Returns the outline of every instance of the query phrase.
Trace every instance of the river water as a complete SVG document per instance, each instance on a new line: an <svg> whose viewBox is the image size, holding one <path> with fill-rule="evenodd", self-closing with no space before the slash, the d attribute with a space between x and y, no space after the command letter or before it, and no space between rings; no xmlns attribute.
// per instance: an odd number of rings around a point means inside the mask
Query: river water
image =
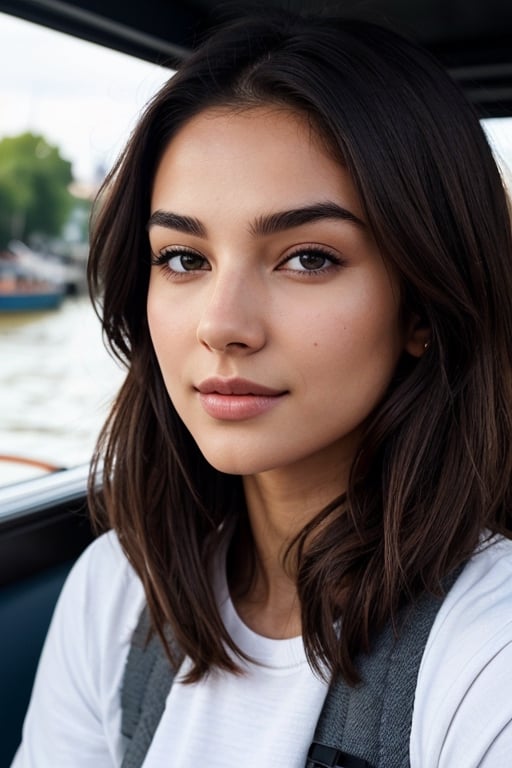
<svg viewBox="0 0 512 768"><path fill-rule="evenodd" d="M103 345L99 323L87 298L67 298L58 310L30 314L0 315L0 486L41 474L42 469L9 458L34 459L60 467L71 467L89 460L96 438L113 399L123 379L124 372L110 357Z"/></svg>

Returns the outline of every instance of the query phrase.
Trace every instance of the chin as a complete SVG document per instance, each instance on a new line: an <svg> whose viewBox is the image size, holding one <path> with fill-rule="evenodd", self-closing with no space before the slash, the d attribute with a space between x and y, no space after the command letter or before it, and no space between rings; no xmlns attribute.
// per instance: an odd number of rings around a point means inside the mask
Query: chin
<svg viewBox="0 0 512 768"><path fill-rule="evenodd" d="M239 442L233 441L229 446L223 445L208 446L197 444L205 459L211 466L220 472L227 474L243 476L252 476L277 470L291 470L302 466L306 472L311 457L295 450L280 450L272 447L267 441L265 445L251 446L244 446Z"/></svg>
<svg viewBox="0 0 512 768"><path fill-rule="evenodd" d="M256 462L249 459L245 460L241 457L222 457L203 454L207 462L215 469L225 474L244 476L254 475L274 468L273 466L269 466L267 462Z"/></svg>
<svg viewBox="0 0 512 768"><path fill-rule="evenodd" d="M234 441L228 446L206 446L198 443L198 447L206 461L215 469L222 473L236 475L246 476L258 474L276 468L283 463L276 458L270 455L268 448L259 452L252 450L246 450Z"/></svg>

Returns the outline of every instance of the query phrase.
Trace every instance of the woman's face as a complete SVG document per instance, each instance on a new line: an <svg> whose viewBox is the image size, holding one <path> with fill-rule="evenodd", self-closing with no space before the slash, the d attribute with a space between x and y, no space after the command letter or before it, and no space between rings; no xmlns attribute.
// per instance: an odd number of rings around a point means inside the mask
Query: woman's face
<svg viewBox="0 0 512 768"><path fill-rule="evenodd" d="M361 425L385 392L407 340L400 321L398 285L386 266L365 222L361 205L347 171L329 154L302 116L272 107L246 110L213 109L203 112L186 124L169 144L158 167L152 193L149 235L153 256L147 306L150 333L168 393L176 409L207 460L222 472L250 475L278 468L349 464L356 450Z"/></svg>

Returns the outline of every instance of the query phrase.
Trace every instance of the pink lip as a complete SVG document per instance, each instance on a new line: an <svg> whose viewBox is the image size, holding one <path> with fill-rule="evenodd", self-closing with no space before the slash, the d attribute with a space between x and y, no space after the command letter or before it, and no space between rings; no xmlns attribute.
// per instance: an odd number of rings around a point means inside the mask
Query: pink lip
<svg viewBox="0 0 512 768"><path fill-rule="evenodd" d="M233 378L227 379L219 377L212 377L202 382L196 387L201 404L206 412L215 419L233 421L247 419L263 414L275 406L288 391L278 390L241 378Z"/></svg>
<svg viewBox="0 0 512 768"><path fill-rule="evenodd" d="M251 395L278 396L284 394L284 390L276 390L249 380L236 377L232 378L212 377L200 383L196 388L202 394L239 395Z"/></svg>

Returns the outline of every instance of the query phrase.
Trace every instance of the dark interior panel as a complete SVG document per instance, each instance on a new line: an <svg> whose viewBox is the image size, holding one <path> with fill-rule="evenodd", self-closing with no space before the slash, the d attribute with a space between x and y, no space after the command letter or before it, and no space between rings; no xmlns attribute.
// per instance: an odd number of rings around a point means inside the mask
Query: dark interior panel
<svg viewBox="0 0 512 768"><path fill-rule="evenodd" d="M325 5L328 10L368 19L390 26L422 42L450 69L483 116L512 114L512 3L508 0L369 0L333 0ZM144 3L126 3L120 0L0 0L0 10L154 62L176 67L200 38L227 15L243 15L252 7L283 7L318 11L319 4L313 0L267 0L257 4L252 0L225 3L218 0L176 0L170 3L163 0L148 0Z"/></svg>

